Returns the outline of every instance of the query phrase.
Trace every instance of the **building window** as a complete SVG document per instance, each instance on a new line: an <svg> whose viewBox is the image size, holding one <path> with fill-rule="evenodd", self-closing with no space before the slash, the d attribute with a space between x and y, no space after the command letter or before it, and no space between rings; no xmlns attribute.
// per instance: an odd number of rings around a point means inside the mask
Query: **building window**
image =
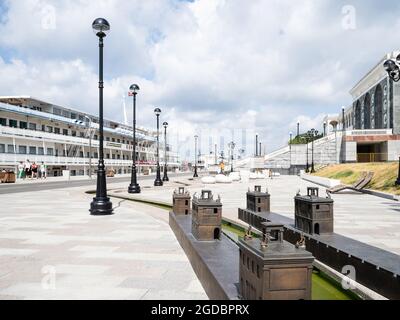
<svg viewBox="0 0 400 320"><path fill-rule="evenodd" d="M42 147L38 147L38 155L44 155L44 148Z"/></svg>
<svg viewBox="0 0 400 320"><path fill-rule="evenodd" d="M83 138L84 138L84 132L80 132L80 137Z"/></svg>
<svg viewBox="0 0 400 320"><path fill-rule="evenodd" d="M21 121L20 122L20 128L23 129L27 129L28 125L27 122Z"/></svg>
<svg viewBox="0 0 400 320"><path fill-rule="evenodd" d="M80 121L84 121L84 117L81 115L79 115L79 119Z"/></svg>
<svg viewBox="0 0 400 320"><path fill-rule="evenodd" d="M98 153L96 151L94 154L94 158L98 158Z"/></svg>
<svg viewBox="0 0 400 320"><path fill-rule="evenodd" d="M7 153L14 154L15 152L14 145L12 145L8 144L7 147Z"/></svg>
<svg viewBox="0 0 400 320"><path fill-rule="evenodd" d="M46 132L51 133L53 132L53 127L49 126L46 126Z"/></svg>
<svg viewBox="0 0 400 320"><path fill-rule="evenodd" d="M98 140L98 136L96 135L94 135L94 140Z"/></svg>
<svg viewBox="0 0 400 320"><path fill-rule="evenodd" d="M32 155L36 155L37 151L36 153L36 147L34 146L30 146L29 149L29 154Z"/></svg>
<svg viewBox="0 0 400 320"><path fill-rule="evenodd" d="M79 156L81 158L85 157L84 156L84 155L83 151L80 151Z"/></svg>
<svg viewBox="0 0 400 320"><path fill-rule="evenodd" d="M0 153L5 153L5 144L0 144Z"/></svg>
<svg viewBox="0 0 400 320"><path fill-rule="evenodd" d="M7 122L7 119L5 118L0 118L0 125L5 126L6 126Z"/></svg>
<svg viewBox="0 0 400 320"><path fill-rule="evenodd" d="M77 119L77 114L75 113L71 113L71 119Z"/></svg>
<svg viewBox="0 0 400 320"><path fill-rule="evenodd" d="M61 115L61 110L56 108L53 108L53 114L57 115Z"/></svg>
<svg viewBox="0 0 400 320"><path fill-rule="evenodd" d="M110 159L110 154L106 154L106 159Z"/></svg>
<svg viewBox="0 0 400 320"><path fill-rule="evenodd" d="M25 146L19 146L19 147L18 151L19 149L19 154L27 154L27 147Z"/></svg>
<svg viewBox="0 0 400 320"><path fill-rule="evenodd" d="M60 128L56 127L54 129L54 133L56 134L60 134Z"/></svg>
<svg viewBox="0 0 400 320"><path fill-rule="evenodd" d="M9 119L9 126L12 127L17 128L18 127L17 120Z"/></svg>
<svg viewBox="0 0 400 320"><path fill-rule="evenodd" d="M37 131L36 130L36 124L34 123L29 123L29 130Z"/></svg>
<svg viewBox="0 0 400 320"><path fill-rule="evenodd" d="M44 133L45 131L45 125L42 125L42 129L41 129Z"/></svg>
<svg viewBox="0 0 400 320"><path fill-rule="evenodd" d="M67 136L68 134L68 129L63 129L63 135Z"/></svg>
<svg viewBox="0 0 400 320"><path fill-rule="evenodd" d="M54 152L53 148L47 148L47 155L52 156L53 156Z"/></svg>
<svg viewBox="0 0 400 320"><path fill-rule="evenodd" d="M112 138L112 142L115 142L115 138Z"/></svg>
<svg viewBox="0 0 400 320"><path fill-rule="evenodd" d="M71 135L74 137L76 137L77 133L76 135L76 131L71 131Z"/></svg>
<svg viewBox="0 0 400 320"><path fill-rule="evenodd" d="M106 137L106 141L110 141L110 138L108 137Z"/></svg>
<svg viewBox="0 0 400 320"><path fill-rule="evenodd" d="M115 159L115 154L112 154L112 159Z"/></svg>
<svg viewBox="0 0 400 320"><path fill-rule="evenodd" d="M117 157L118 161L120 158L120 154L118 154Z"/></svg>

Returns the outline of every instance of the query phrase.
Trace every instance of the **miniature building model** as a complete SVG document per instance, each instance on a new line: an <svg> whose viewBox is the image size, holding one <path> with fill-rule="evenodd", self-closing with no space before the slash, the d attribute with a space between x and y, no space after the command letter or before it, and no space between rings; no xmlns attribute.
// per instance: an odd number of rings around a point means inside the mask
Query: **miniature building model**
<svg viewBox="0 0 400 320"><path fill-rule="evenodd" d="M308 187L307 192L307 196L296 195L295 200L295 227L304 232L310 234L318 234L333 233L334 228L333 205L333 200L330 198L323 198L318 195L320 189Z"/></svg>
<svg viewBox="0 0 400 320"><path fill-rule="evenodd" d="M216 201L213 198L212 192L208 190L202 190L201 197L199 198L194 195L192 203L192 233L194 237L198 240L203 241L210 241L220 239L221 231L222 209L222 204L219 197Z"/></svg>
<svg viewBox="0 0 400 320"><path fill-rule="evenodd" d="M311 253L300 247L296 247L288 242L283 240L283 235L284 229L282 224L276 224L268 222L263 222L263 239L258 239L247 236L245 239L239 239L240 257L239 267L240 285L240 293L243 299L250 300L311 300L312 273L312 265L314 258Z"/></svg>
<svg viewBox="0 0 400 320"><path fill-rule="evenodd" d="M190 202L191 198L190 193L186 191L184 187L179 187L178 192L175 190L173 194L173 211L175 215L186 215L190 214Z"/></svg>
<svg viewBox="0 0 400 320"><path fill-rule="evenodd" d="M254 212L269 212L270 210L270 195L268 191L264 192L261 191L261 186L255 186L255 190L252 192L249 190L247 193L247 209Z"/></svg>

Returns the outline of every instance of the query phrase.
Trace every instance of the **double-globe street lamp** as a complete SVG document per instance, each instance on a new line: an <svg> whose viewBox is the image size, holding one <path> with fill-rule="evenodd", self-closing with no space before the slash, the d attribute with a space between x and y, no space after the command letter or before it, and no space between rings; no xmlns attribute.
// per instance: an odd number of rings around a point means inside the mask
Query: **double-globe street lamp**
<svg viewBox="0 0 400 320"><path fill-rule="evenodd" d="M132 84L129 89L130 90L129 95L133 95L133 143L132 160L131 181L131 182L128 188L128 193L135 194L140 193L141 191L139 184L137 182L136 156L136 102L136 96L138 92L140 89L138 85L136 84Z"/></svg>
<svg viewBox="0 0 400 320"><path fill-rule="evenodd" d="M194 136L195 140L195 162L194 173L193 177L195 178L198 177L197 168L197 144L198 136L196 135Z"/></svg>
<svg viewBox="0 0 400 320"><path fill-rule="evenodd" d="M92 139L93 133L92 126L92 122L91 118L86 115L84 115L84 117L87 121L85 123L85 127L87 128L87 132L89 133L88 139L89 137L89 153L88 151L89 157L89 170L88 174L90 179L92 179L92 151L91 153L92 145ZM83 125L84 122L80 120L75 120L75 123L81 125Z"/></svg>
<svg viewBox="0 0 400 320"><path fill-rule="evenodd" d="M154 112L156 116L157 122L157 151L156 155L157 157L157 161L156 178L154 182L154 186L163 186L163 182L161 179L160 171L159 154L159 118L161 113L161 109L157 108L155 108Z"/></svg>
<svg viewBox="0 0 400 320"><path fill-rule="evenodd" d="M106 19L102 18L97 18L92 24L93 30L99 39L99 110L99 132L100 136L99 145L99 157L97 173L97 179L96 196L91 203L90 210L91 215L109 215L113 214L112 203L107 195L106 180L106 175L104 162L103 145L103 91L104 86L103 77L103 52L104 44L103 40L110 29L110 25Z"/></svg>
<svg viewBox="0 0 400 320"><path fill-rule="evenodd" d="M163 181L169 181L169 179L167 173L167 131L168 123L166 122L163 123L164 131L164 144L165 142L164 149L164 167Z"/></svg>
<svg viewBox="0 0 400 320"><path fill-rule="evenodd" d="M392 81L396 82L400 81L400 53L396 58L395 60L389 59L384 62L384 68L387 72L389 76L389 77ZM398 186L400 185L400 156L399 159L398 176L395 182L395 185Z"/></svg>

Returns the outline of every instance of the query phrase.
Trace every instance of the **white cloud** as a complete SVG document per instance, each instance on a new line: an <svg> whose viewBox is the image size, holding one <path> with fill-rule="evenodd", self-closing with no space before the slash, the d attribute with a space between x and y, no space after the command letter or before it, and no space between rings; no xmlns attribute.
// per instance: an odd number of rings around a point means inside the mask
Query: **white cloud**
<svg viewBox="0 0 400 320"><path fill-rule="evenodd" d="M97 40L91 29L93 18L105 16L111 22L111 33L105 40L105 116L119 121L123 121L121 95L134 81L142 87L138 99L138 124L145 126L154 126L153 106L162 107L162 117L170 123L173 135L188 143L195 132L205 132L214 128L243 128L258 131L269 151L287 142L288 131L295 131L295 123L300 116L305 127L320 127L321 114L340 111L340 106L350 104L349 88L381 57L396 46L396 37L386 37L400 21L397 17L399 6L395 1L391 2L393 10L383 10L372 1L353 1L356 11L357 29L349 31L342 28L342 3L338 1L320 1L258 0L244 2L240 0L199 0L192 3L174 0L134 1L111 0L97 1L80 0L74 1L23 0L19 1L6 1L7 10L0 25L0 95L21 94L30 95L59 104L95 113L97 109ZM44 27L43 23L53 22L55 27ZM52 11L47 8L54 8L55 17L49 17Z"/></svg>

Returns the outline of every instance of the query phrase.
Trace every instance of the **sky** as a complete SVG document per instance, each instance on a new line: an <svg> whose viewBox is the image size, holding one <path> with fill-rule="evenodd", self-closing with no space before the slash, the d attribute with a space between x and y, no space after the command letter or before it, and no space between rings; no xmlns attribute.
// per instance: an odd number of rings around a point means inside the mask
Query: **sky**
<svg viewBox="0 0 400 320"><path fill-rule="evenodd" d="M84 0L0 0L0 95L29 95L56 104L98 114L98 40L90 27L96 17L106 17L112 29L105 39L104 81L104 117L123 122L122 98L132 83L137 83L141 89L137 99L137 122L139 126L155 128L154 107L162 108L161 120L169 123L169 140L184 158L193 156L193 135L200 135L200 148L203 154L213 150L216 142L220 151L232 139L249 154L254 152L253 137L257 132L267 152L275 150L287 143L289 131L296 132L296 122L300 122L301 131L321 128L324 115L340 112L341 106L349 106L352 100L349 91L387 52L399 49L400 39L396 32L400 24L400 2L395 0L250 0L196 0L192 1L172 0L100 0L96 1ZM132 117L131 98L125 97L128 110L128 120ZM243 131L248 138L244 144Z"/></svg>

